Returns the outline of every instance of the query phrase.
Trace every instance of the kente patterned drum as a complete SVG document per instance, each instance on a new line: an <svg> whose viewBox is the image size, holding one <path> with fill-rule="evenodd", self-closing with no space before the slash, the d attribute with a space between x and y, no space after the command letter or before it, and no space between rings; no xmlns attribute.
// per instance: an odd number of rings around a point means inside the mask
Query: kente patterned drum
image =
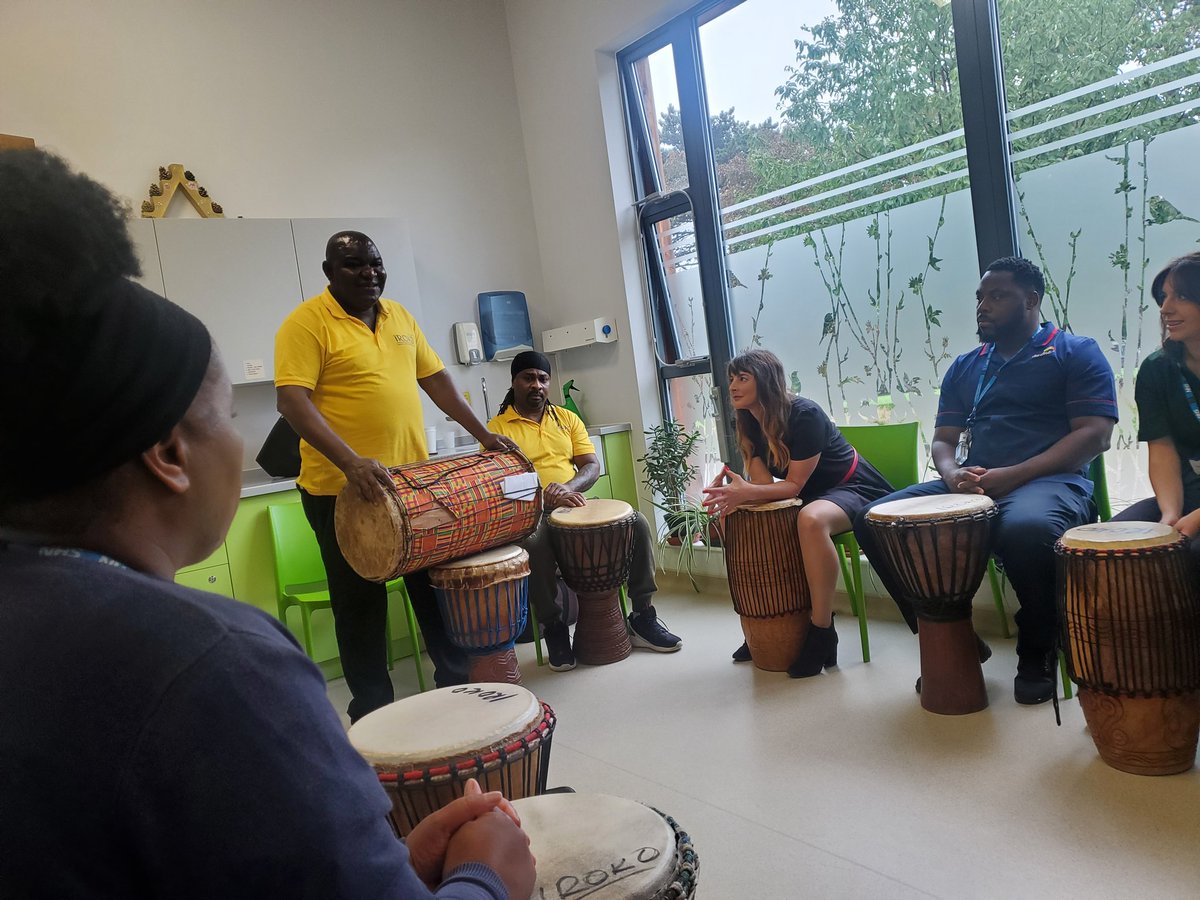
<svg viewBox="0 0 1200 900"><path fill-rule="evenodd" d="M1109 766L1132 774L1163 775L1188 771L1194 764L1200 730L1200 588L1187 551L1187 538L1163 523L1107 522L1069 529L1058 543L1060 621L1070 676L1079 686L1079 700L1099 755Z"/></svg>
<svg viewBox="0 0 1200 900"><path fill-rule="evenodd" d="M551 540L563 579L579 596L579 616L574 637L574 654L579 662L590 665L602 665L616 662L628 657L632 648L617 596L619 588L628 580L637 514L627 502L608 499L591 499L582 507L561 507L552 511L547 519Z"/></svg>
<svg viewBox="0 0 1200 900"><path fill-rule="evenodd" d="M921 665L921 704L927 711L947 715L962 715L986 708L988 701L980 664L978 642L971 619L972 601L987 569L994 523L998 512L991 498L975 494L943 494L890 501L874 506L867 512L866 523L875 533L885 560L902 586L902 599L911 604L918 618Z"/></svg>
<svg viewBox="0 0 1200 900"><path fill-rule="evenodd" d="M811 621L811 598L800 548L797 521L802 504L797 498L760 504L741 506L725 517L723 539L724 555L733 607L741 618L742 629L754 663L758 668L769 671L784 671L798 656Z"/></svg>
<svg viewBox="0 0 1200 900"><path fill-rule="evenodd" d="M528 613L528 579L530 570L528 553L517 545L507 545L430 568L429 575L436 594L449 639L468 654L470 681L520 683L520 671L514 650L515 641L525 627Z"/></svg>
<svg viewBox="0 0 1200 900"><path fill-rule="evenodd" d="M373 581L384 581L504 544L514 543L534 532L541 513L541 489L536 478L519 478L535 472L531 462L517 450L480 453L405 465L390 470L397 491L387 493L382 502L365 501L349 483L339 493L335 508L335 530L345 558L360 576Z"/></svg>
<svg viewBox="0 0 1200 900"><path fill-rule="evenodd" d="M485 792L497 789L510 799L532 796L545 791L551 745L556 719L552 709L521 686L504 683L484 683L439 689L405 698L366 715L349 729L350 744L375 768L393 803L392 823L398 834L405 837L422 818L464 793L466 780L476 778Z"/></svg>
<svg viewBox="0 0 1200 900"><path fill-rule="evenodd" d="M700 861L688 835L671 817L635 801L602 794L550 794L519 800L513 804L529 837L531 851L537 860L537 882L530 900L568 900L593 896L600 900L689 900L695 896Z"/></svg>

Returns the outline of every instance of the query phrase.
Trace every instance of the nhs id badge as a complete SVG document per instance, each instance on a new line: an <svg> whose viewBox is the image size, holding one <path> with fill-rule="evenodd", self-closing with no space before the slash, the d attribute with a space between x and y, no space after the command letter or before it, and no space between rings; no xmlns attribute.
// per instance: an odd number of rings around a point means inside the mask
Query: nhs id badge
<svg viewBox="0 0 1200 900"><path fill-rule="evenodd" d="M969 456L971 444L971 433L970 428L966 428L961 433L955 450L954 459L956 464L960 466L965 465Z"/></svg>
<svg viewBox="0 0 1200 900"><path fill-rule="evenodd" d="M1192 470L1195 474L1200 475L1200 457L1188 458L1188 462Z"/></svg>

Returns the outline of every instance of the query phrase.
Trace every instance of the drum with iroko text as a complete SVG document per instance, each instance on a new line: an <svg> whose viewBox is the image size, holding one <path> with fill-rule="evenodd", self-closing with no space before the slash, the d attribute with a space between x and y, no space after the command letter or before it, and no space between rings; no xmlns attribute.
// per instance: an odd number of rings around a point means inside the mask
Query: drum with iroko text
<svg viewBox="0 0 1200 900"><path fill-rule="evenodd" d="M567 900L594 896L606 900L683 900L695 896L699 862L690 838L672 818L635 801L602 794L567 793L546 795L517 801L513 804L530 839L530 850L537 860L537 882L530 900Z"/></svg>

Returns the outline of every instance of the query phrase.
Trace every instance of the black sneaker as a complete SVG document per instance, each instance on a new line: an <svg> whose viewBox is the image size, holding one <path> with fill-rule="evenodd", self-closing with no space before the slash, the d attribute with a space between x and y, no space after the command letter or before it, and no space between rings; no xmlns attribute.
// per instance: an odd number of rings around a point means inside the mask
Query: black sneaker
<svg viewBox="0 0 1200 900"><path fill-rule="evenodd" d="M1049 701L1052 697L1054 689L1053 674L1048 654L1041 652L1022 653L1018 660L1017 674L1014 680L1014 697L1017 703L1025 705L1035 705Z"/></svg>
<svg viewBox="0 0 1200 900"><path fill-rule="evenodd" d="M576 660L572 649L569 632L567 626L561 622L555 622L543 628L543 637L546 644L549 668L553 671L558 672L570 671L576 667Z"/></svg>
<svg viewBox="0 0 1200 900"><path fill-rule="evenodd" d="M678 651L683 645L679 637L671 633L657 617L653 606L649 606L645 611L631 613L627 620L631 634L631 642L633 646L665 653Z"/></svg>

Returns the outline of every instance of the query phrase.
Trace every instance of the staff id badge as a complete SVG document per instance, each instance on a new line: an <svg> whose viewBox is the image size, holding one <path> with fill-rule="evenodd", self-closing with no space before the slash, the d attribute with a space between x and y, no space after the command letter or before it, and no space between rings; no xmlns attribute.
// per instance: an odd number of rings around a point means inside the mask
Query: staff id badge
<svg viewBox="0 0 1200 900"><path fill-rule="evenodd" d="M960 466L965 465L969 456L971 445L971 431L969 427L961 432L955 451L954 458L956 464ZM1200 461L1193 461L1193 465Z"/></svg>
<svg viewBox="0 0 1200 900"><path fill-rule="evenodd" d="M1188 458L1188 462L1192 470L1195 474L1200 475L1200 457Z"/></svg>

